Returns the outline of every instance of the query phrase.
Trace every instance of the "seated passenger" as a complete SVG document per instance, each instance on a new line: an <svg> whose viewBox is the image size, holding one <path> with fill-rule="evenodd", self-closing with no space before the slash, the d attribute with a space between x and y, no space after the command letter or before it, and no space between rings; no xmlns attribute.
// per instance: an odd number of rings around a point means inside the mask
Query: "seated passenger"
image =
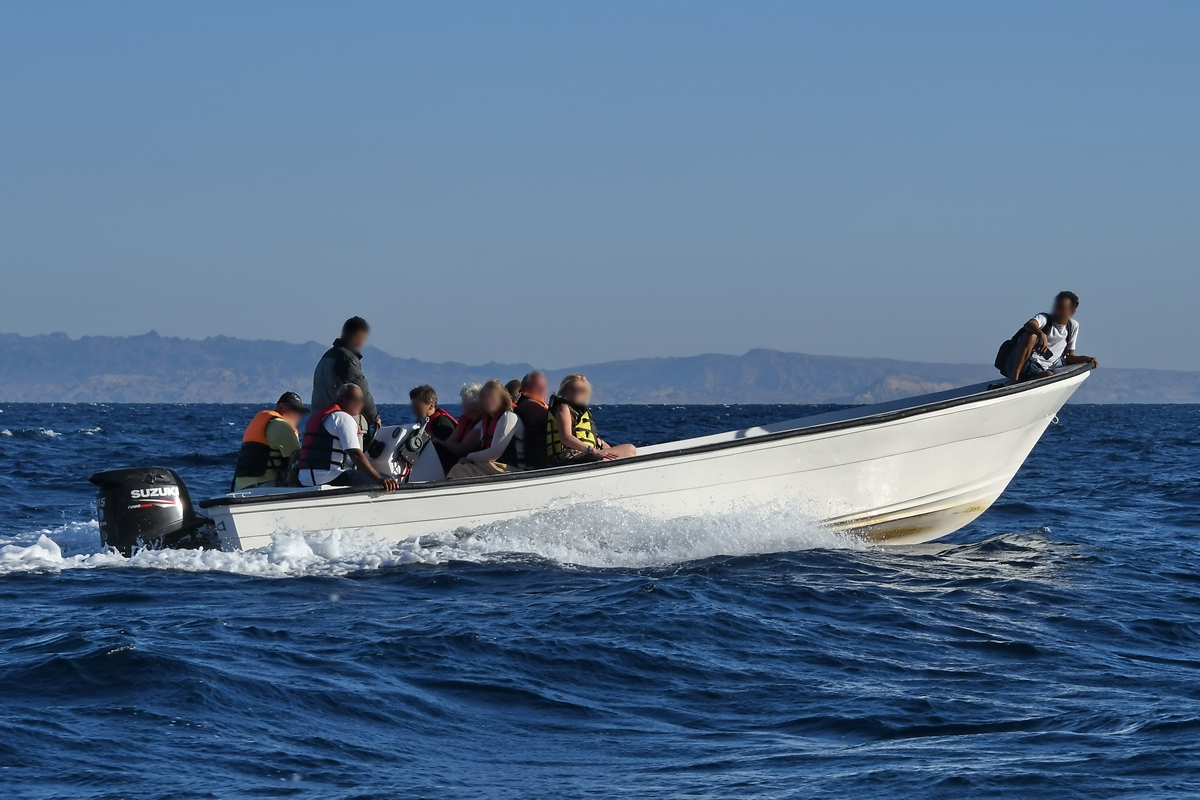
<svg viewBox="0 0 1200 800"><path fill-rule="evenodd" d="M514 379L505 384L504 388L509 394L513 404L515 405L518 401L521 393L522 383L520 379Z"/></svg>
<svg viewBox="0 0 1200 800"><path fill-rule="evenodd" d="M286 477L286 471L290 458L301 447L296 427L302 416L311 410L303 404L299 395L293 392L286 392L279 399L274 410L262 410L254 417L245 430L235 469L235 475L232 488L236 491L267 485L281 485L280 477Z"/></svg>
<svg viewBox="0 0 1200 800"><path fill-rule="evenodd" d="M480 414L478 407L479 394L482 387L479 383L469 383L460 390L461 412L456 428L449 438L443 441L436 441L432 443L437 452L444 472L448 474L459 459L477 448L480 436L478 425Z"/></svg>
<svg viewBox="0 0 1200 800"><path fill-rule="evenodd" d="M533 469L544 467L546 463L546 449L542 444L543 432L547 430L548 406L547 398L548 388L546 377L542 372L535 370L526 375L521 383L520 397L516 404L514 411L521 420L527 433L526 437L528 445L525 449L525 460L523 466ZM534 438L538 439L537 446L531 445ZM536 436L531 436L529 432L536 432Z"/></svg>
<svg viewBox="0 0 1200 800"><path fill-rule="evenodd" d="M450 414L438 406L438 398L435 390L430 385L422 385L411 390L409 394L411 410L417 422L427 418L425 429L435 441L444 441L452 436L456 429L458 421Z"/></svg>
<svg viewBox="0 0 1200 800"><path fill-rule="evenodd" d="M452 479L499 474L517 470L524 455L525 428L512 409L512 399L505 386L497 380L490 380L482 388L479 399L479 408L481 415L479 426L480 435L477 449L463 457L449 472L447 477Z"/></svg>
<svg viewBox="0 0 1200 800"><path fill-rule="evenodd" d="M380 475L373 467L361 448L359 427L354 418L362 414L365 394L357 384L347 383L338 390L335 403L313 414L306 425L297 465L301 485L314 487L323 485L346 486L379 485L386 491L396 490L398 483L393 477Z"/></svg>
<svg viewBox="0 0 1200 800"><path fill-rule="evenodd" d="M1079 298L1074 292L1064 291L1057 295L1051 312L1037 315L1029 320L1014 339L1005 373L1013 382L1022 381L1053 374L1054 368L1089 361L1098 366L1096 358L1075 355L1079 328L1079 322L1073 319L1079 304Z"/></svg>
<svg viewBox="0 0 1200 800"><path fill-rule="evenodd" d="M615 459L636 456L636 448L631 444L611 446L601 439L596 431L589 406L593 389L585 376L578 374L572 374L563 379L557 395L551 399L547 424L547 462L549 466Z"/></svg>

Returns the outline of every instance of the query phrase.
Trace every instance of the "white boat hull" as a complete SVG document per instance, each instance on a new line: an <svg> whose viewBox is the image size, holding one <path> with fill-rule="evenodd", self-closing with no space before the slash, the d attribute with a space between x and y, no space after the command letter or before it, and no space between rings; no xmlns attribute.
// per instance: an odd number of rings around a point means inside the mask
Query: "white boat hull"
<svg viewBox="0 0 1200 800"><path fill-rule="evenodd" d="M961 528L983 513L1001 495L1052 419L1090 372L1078 366L1052 378L989 392L985 384L897 402L845 410L765 427L644 448L635 459L488 478L410 485L392 493L347 489L231 495L200 504L215 523L224 549L261 547L281 532L366 529L389 542L487 525L567 504L602 502L656 518L671 519L784 502L831 529L850 531L884 544L913 544L934 540Z"/></svg>

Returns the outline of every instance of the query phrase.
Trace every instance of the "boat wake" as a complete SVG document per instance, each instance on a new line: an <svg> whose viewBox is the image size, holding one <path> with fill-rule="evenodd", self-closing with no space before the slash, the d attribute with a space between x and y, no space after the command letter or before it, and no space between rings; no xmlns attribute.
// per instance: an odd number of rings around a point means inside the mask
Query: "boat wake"
<svg viewBox="0 0 1200 800"><path fill-rule="evenodd" d="M606 504L588 503L544 511L522 519L510 520L455 533L453 539L444 539L444 544L472 560L498 554L530 553L563 564L608 568L659 567L724 555L736 556L818 549L866 549L868 545L857 537L830 531L790 505L748 506L735 511L664 521Z"/></svg>
<svg viewBox="0 0 1200 800"><path fill-rule="evenodd" d="M32 533L0 547L0 574L122 567L184 571L217 571L271 578L319 576L335 577L410 564L441 564L455 561L484 562L525 557L567 565L601 568L661 567L723 555L737 556L819 549L866 549L870 546L856 537L827 530L789 506L747 508L734 512L663 521L604 504L583 504L546 511L524 518L398 543L386 543L368 530L334 530L311 533L276 533L269 546L250 551L180 550L143 550L128 558L101 546L97 522L73 523Z"/></svg>

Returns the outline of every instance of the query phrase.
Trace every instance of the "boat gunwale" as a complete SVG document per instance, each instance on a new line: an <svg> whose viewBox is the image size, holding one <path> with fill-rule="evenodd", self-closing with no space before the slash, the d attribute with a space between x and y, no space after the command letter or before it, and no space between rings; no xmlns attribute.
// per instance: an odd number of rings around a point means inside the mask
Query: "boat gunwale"
<svg viewBox="0 0 1200 800"><path fill-rule="evenodd" d="M531 478L578 474L582 472L716 451L765 442L770 442L885 423L1001 397L1018 394L1065 380L1090 371L1095 367L1091 361L1065 367L1052 375L950 398L850 418L730 440L618 459L467 478L401 485L393 492L385 493L377 486L314 488L309 491L247 495L226 495L199 501L200 508L263 504L368 494L398 499L405 494L438 491L445 488L527 480Z"/></svg>

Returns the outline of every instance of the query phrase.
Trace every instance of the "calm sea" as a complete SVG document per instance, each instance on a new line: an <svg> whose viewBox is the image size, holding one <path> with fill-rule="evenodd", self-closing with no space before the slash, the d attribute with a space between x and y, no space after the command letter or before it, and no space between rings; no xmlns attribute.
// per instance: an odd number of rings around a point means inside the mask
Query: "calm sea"
<svg viewBox="0 0 1200 800"><path fill-rule="evenodd" d="M0 405L0 797L201 798L594 798L1018 797L1197 796L1200 781L1200 406L1068 406L993 510L939 547L883 550L823 531L787 511L661 525L610 512L555 516L390 548L364 534L277 540L271 548L247 553L158 552L127 559L100 551L88 474L101 468L154 463L179 470L197 499L223 489L251 406ZM639 407L605 407L597 414L607 438L643 444L795 417L823 407Z"/></svg>

